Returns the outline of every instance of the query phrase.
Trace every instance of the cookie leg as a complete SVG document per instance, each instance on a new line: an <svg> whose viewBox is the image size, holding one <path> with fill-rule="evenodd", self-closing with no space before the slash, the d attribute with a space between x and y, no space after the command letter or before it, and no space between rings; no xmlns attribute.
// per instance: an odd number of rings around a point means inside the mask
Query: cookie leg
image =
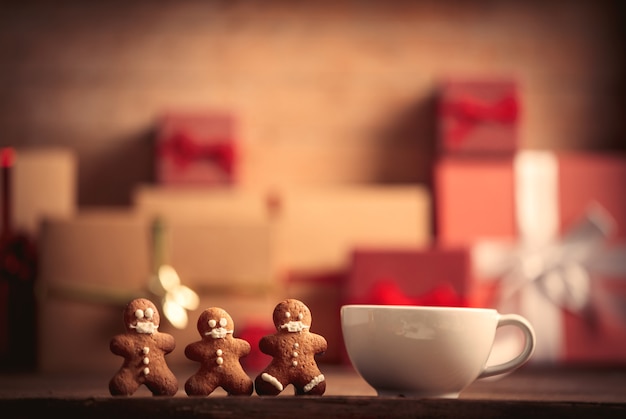
<svg viewBox="0 0 626 419"><path fill-rule="evenodd" d="M136 392L140 384L133 376L128 370L121 370L110 380L109 385L110 394L114 396L130 396Z"/></svg>
<svg viewBox="0 0 626 419"><path fill-rule="evenodd" d="M258 395L265 396L263 395L273 396L277 395L282 392L284 388L284 384L276 377L272 375L267 372L263 372L255 378L255 388Z"/></svg>
<svg viewBox="0 0 626 419"><path fill-rule="evenodd" d="M254 385L252 380L246 374L242 372L243 373L236 377L234 376L227 378L228 382L224 382L224 379L222 379L223 384L222 385L223 389L230 395L241 395L248 396L252 394L254 389Z"/></svg>
<svg viewBox="0 0 626 419"><path fill-rule="evenodd" d="M296 384L294 382L295 391L296 395L323 395L325 391L326 387L326 383L324 375L320 373L316 376L312 377L308 382L300 382Z"/></svg>
<svg viewBox="0 0 626 419"><path fill-rule="evenodd" d="M185 390L188 396L207 396L213 392L217 387L217 382L213 376L206 374L195 374L188 379L185 384Z"/></svg>
<svg viewBox="0 0 626 419"><path fill-rule="evenodd" d="M178 382L175 376L171 371L167 370L160 375L148 375L146 379L146 387L152 392L154 396L172 396L176 394L178 390Z"/></svg>

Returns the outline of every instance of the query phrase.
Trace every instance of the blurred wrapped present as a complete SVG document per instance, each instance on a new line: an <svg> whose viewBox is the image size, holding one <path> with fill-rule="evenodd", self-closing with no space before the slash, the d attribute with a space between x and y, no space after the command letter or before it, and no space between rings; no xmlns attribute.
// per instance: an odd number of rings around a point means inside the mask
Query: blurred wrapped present
<svg viewBox="0 0 626 419"><path fill-rule="evenodd" d="M467 306L471 284L471 271L469 253L466 248L448 248L423 247L421 248L356 248L353 253L343 302L351 304L416 305L439 306Z"/></svg>
<svg viewBox="0 0 626 419"><path fill-rule="evenodd" d="M622 191L626 175L626 157L588 153L556 154L545 152L520 152L510 159L444 159L437 165L436 184L438 239L441 243L464 244L472 248L472 265L475 276L488 285L488 279L496 279L499 287L497 299L491 303L503 311L515 311L525 315L536 327L538 342L534 360L538 362L626 362L626 319L624 307L626 303L626 247L622 244L626 233L626 203Z"/></svg>
<svg viewBox="0 0 626 419"><path fill-rule="evenodd" d="M509 80L453 80L442 81L438 95L438 144L441 153L445 155L483 155L512 154L518 149L518 128L520 109L520 100L517 82Z"/></svg>
<svg viewBox="0 0 626 419"><path fill-rule="evenodd" d="M203 113L194 113L172 112L164 115L158 120L156 138L155 163L156 179L159 184L178 185L229 185L235 183L237 158L234 121L231 115L211 112Z"/></svg>
<svg viewBox="0 0 626 419"><path fill-rule="evenodd" d="M431 241L431 201L429 191L423 186L352 186L291 190L277 192L277 264L282 269L332 270L345 267L349 260L352 249L356 246L421 246Z"/></svg>
<svg viewBox="0 0 626 419"><path fill-rule="evenodd" d="M8 147L1 149L1 171L2 194L0 198L0 204L2 208L2 220L0 230L0 370L27 370L36 368L37 348L37 310L34 291L37 278L38 262L37 236L42 221L47 217L56 216L68 216L75 212L76 200L76 166L75 157L71 150L60 148L42 148L16 149Z"/></svg>
<svg viewBox="0 0 626 419"><path fill-rule="evenodd" d="M11 183L12 197L12 215L13 228L36 237L41 221L46 217L69 216L75 213L77 208L77 160L73 151L65 148L35 147L31 148L18 148L14 150L14 159Z"/></svg>
<svg viewBox="0 0 626 419"><path fill-rule="evenodd" d="M39 306L39 368L43 371L85 371L114 368L119 361L111 358L108 343L111 337L122 327L122 307L134 297L144 295L149 280L151 259L149 227L145 220L128 211L95 210L64 218L49 218L43 223L39 240L40 245Z"/></svg>
<svg viewBox="0 0 626 419"><path fill-rule="evenodd" d="M213 224L191 220L175 222L165 219L161 245L155 247L153 218L134 210L93 210L82 212L72 217L46 220L41 233L41 271L39 281L39 361L42 371L86 371L110 368L119 361L110 356L108 342L111 336L122 331L121 309L130 299L140 296L153 299L161 311L163 322L160 328L175 336L181 345L195 339L197 315L209 304L227 309L242 329L249 321L254 321L267 312L268 320L278 298L272 298L277 291L271 279L271 250L268 224ZM193 308L179 303L179 309L172 312L169 297L178 290L196 293L198 299ZM171 362L185 362L182 348L170 355ZM186 321L180 324L172 314L185 309Z"/></svg>

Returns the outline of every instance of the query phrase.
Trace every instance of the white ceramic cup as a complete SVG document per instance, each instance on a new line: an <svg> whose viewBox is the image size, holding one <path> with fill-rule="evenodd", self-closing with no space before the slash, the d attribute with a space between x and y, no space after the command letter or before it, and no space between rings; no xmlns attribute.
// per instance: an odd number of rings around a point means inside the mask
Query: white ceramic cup
<svg viewBox="0 0 626 419"><path fill-rule="evenodd" d="M531 325L524 317L514 314L500 314L494 309L449 307L370 305L343 305L341 309L341 325L345 344L351 363L364 380L376 390L379 396L399 396L429 398L457 398L461 391L477 379L510 372L524 364L532 355L535 345L535 334ZM507 362L491 366L486 366L496 335L496 329L504 326L516 326L523 332L525 343L520 353Z"/></svg>

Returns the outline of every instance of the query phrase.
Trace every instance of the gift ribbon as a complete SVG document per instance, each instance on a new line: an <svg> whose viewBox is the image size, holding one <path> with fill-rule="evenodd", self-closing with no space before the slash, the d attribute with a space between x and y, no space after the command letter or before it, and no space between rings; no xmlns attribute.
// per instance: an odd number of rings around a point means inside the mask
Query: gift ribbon
<svg viewBox="0 0 626 419"><path fill-rule="evenodd" d="M450 284L444 283L419 296L407 296L399 286L396 280L390 279L380 279L373 284L367 295L363 300L363 304L396 305L444 306L463 306L464 302L459 294L453 288Z"/></svg>
<svg viewBox="0 0 626 419"><path fill-rule="evenodd" d="M458 147L466 138L470 131L474 129L478 124L485 122L496 122L504 124L512 124L517 120L518 112L518 105L515 96L511 94L506 96L494 103L481 102L472 98L462 98L456 101L451 101L443 103L442 110L443 115L451 119L455 122L454 126L449 133L449 137L453 146Z"/></svg>
<svg viewBox="0 0 626 419"><path fill-rule="evenodd" d="M491 240L478 241L472 250L473 267L477 276L484 278L500 278L501 286L498 307L504 310L517 310L524 314L534 325L538 340L535 359L546 361L557 361L563 351L563 340L562 309L581 314L589 303L592 273L626 274L626 247L608 247L607 239L615 229L615 224L609 213L597 203L591 203L583 217L563 234L559 236L558 161L552 153L527 151L517 154L514 164L516 220L518 231L517 242L506 242Z"/></svg>
<svg viewBox="0 0 626 419"><path fill-rule="evenodd" d="M177 166L182 168L198 160L206 160L214 162L228 175L232 175L234 163L234 151L231 142L227 140L215 141L204 143L193 140L187 133L178 131L166 140L161 143L159 147L159 153L165 157L171 158Z"/></svg>

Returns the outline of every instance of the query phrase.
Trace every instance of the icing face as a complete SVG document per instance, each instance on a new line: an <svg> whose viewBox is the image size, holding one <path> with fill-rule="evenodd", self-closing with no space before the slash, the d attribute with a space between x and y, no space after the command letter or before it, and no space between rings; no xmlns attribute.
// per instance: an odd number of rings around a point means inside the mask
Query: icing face
<svg viewBox="0 0 626 419"><path fill-rule="evenodd" d="M309 326L303 323L302 320L305 315L301 312L297 314L297 320L291 319L291 314L288 310L285 314L286 322L280 325L280 328L288 331L294 333L299 332L305 329L309 328Z"/></svg>
<svg viewBox="0 0 626 419"><path fill-rule="evenodd" d="M275 326L279 330L286 331L292 333L297 333L310 328L311 320L311 314L307 306L298 300L288 299L278 304L275 309L273 317Z"/></svg>
<svg viewBox="0 0 626 419"><path fill-rule="evenodd" d="M137 333L146 334L152 334L156 332L159 326L160 319L158 311L152 302L146 299L141 299L141 298L132 301L127 307L125 313L125 319L128 331L133 330Z"/></svg>
<svg viewBox="0 0 626 419"><path fill-rule="evenodd" d="M214 339L222 339L233 333L234 329L232 318L224 310L217 308L209 308L202 313L198 321L198 330L202 336L208 336Z"/></svg>

